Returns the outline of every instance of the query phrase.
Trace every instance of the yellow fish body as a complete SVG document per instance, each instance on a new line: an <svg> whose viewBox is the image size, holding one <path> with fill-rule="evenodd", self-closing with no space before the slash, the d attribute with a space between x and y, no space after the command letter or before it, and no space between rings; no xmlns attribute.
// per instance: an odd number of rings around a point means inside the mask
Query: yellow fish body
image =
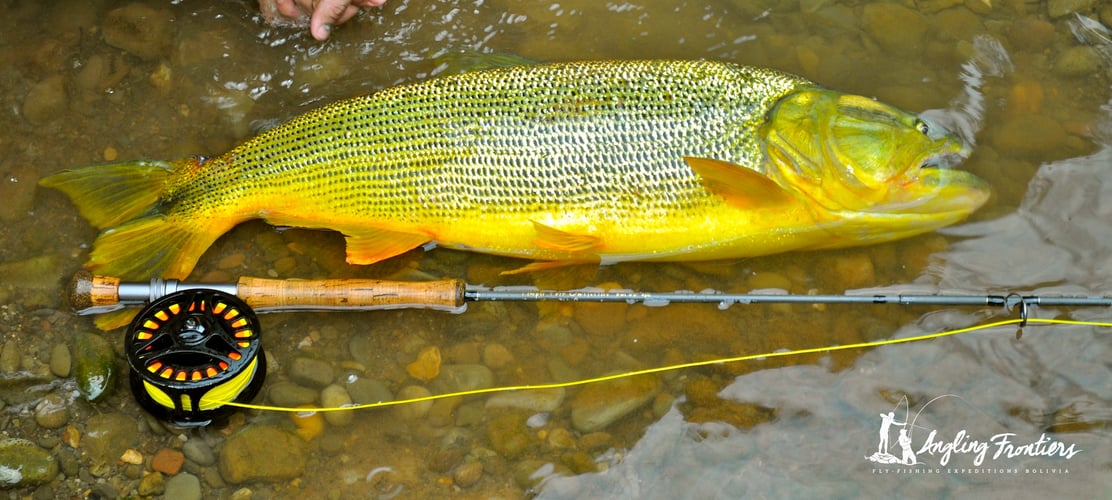
<svg viewBox="0 0 1112 500"><path fill-rule="evenodd" d="M606 61L519 66L441 77L327 105L252 138L220 157L114 163L63 171L40 183L66 192L89 221L102 230L93 247L87 267L126 279L185 278L208 247L221 235L243 221L259 218L278 225L337 230L346 236L348 263L369 264L426 244L544 261L608 263L631 260L692 260L748 257L793 250L843 247L908 237L959 221L983 204L990 191L982 181L967 172L934 167L944 159L964 153L962 141L911 114L867 98L842 94L778 71L705 61Z"/></svg>

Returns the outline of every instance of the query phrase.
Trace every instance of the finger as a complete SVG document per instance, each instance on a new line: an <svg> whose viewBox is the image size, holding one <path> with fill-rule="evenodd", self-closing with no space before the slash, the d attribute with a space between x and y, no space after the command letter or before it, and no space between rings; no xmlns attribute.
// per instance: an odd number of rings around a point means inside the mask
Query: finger
<svg viewBox="0 0 1112 500"><path fill-rule="evenodd" d="M322 41L327 39L333 26L348 20L358 12L358 8L350 5L348 0L320 0L313 12L310 23L310 30L313 37Z"/></svg>

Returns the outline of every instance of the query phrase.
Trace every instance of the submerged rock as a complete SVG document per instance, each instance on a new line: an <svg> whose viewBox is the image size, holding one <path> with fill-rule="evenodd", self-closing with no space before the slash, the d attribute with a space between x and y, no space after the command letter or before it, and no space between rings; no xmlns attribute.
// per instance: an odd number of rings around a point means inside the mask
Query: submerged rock
<svg viewBox="0 0 1112 500"><path fill-rule="evenodd" d="M220 473L224 480L231 483L241 483L251 481L268 481L293 478L304 473L307 453L304 440L292 433L272 425L250 425L229 437L220 453L219 462Z"/></svg>
<svg viewBox="0 0 1112 500"><path fill-rule="evenodd" d="M573 427L582 432L591 432L603 429L651 401L662 386L659 377L652 375L642 375L588 385L575 395L571 403L571 414Z"/></svg>
<svg viewBox="0 0 1112 500"><path fill-rule="evenodd" d="M171 15L168 11L153 8L141 3L134 3L111 11L106 16L102 29L105 42L112 46L123 50L145 60L154 60L168 55L171 48L174 35L172 30Z"/></svg>
<svg viewBox="0 0 1112 500"><path fill-rule="evenodd" d="M33 86L24 99L22 110L23 116L34 125L40 125L45 124L59 117L68 107L68 98L65 88L63 77L59 75L53 75L44 79Z"/></svg>
<svg viewBox="0 0 1112 500"><path fill-rule="evenodd" d="M80 445L93 462L108 463L114 463L119 460L125 451L138 445L139 429L137 422L134 417L117 413L106 413L91 416L85 426L85 431Z"/></svg>
<svg viewBox="0 0 1112 500"><path fill-rule="evenodd" d="M14 438L0 440L0 488L24 488L40 485L51 481L58 473L58 465L53 455L48 451L27 440Z"/></svg>
<svg viewBox="0 0 1112 500"><path fill-rule="evenodd" d="M117 377L117 372L115 364L115 354L110 344L100 335L93 333L81 333L75 337L73 355L73 373L79 390L84 398L91 402L97 402L106 398L114 389Z"/></svg>

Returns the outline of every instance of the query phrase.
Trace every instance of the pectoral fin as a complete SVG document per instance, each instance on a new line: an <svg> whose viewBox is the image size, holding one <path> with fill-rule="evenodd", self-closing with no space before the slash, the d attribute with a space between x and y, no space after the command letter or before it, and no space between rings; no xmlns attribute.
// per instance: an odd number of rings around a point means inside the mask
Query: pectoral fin
<svg viewBox="0 0 1112 500"><path fill-rule="evenodd" d="M543 248L573 253L583 253L598 249L601 245L602 241L599 237L572 233L557 229L539 222L533 221L537 236L535 244Z"/></svg>
<svg viewBox="0 0 1112 500"><path fill-rule="evenodd" d="M707 158L685 157L685 162L696 173L707 190L724 198L729 205L741 209L768 208L792 202L796 197L765 175L746 167L719 160Z"/></svg>
<svg viewBox="0 0 1112 500"><path fill-rule="evenodd" d="M361 265L372 264L403 253L429 242L431 238L425 234L400 232L382 229L375 229L361 228L348 230L340 229L346 236L347 263Z"/></svg>

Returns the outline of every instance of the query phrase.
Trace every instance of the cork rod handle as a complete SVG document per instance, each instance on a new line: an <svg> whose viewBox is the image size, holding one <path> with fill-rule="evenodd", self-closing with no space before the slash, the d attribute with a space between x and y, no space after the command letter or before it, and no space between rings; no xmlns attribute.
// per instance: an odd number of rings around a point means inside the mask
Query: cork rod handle
<svg viewBox="0 0 1112 500"><path fill-rule="evenodd" d="M80 314L93 314L129 306L142 305L161 296L181 290L208 288L233 293L260 312L290 310L362 310L416 308L458 310L465 305L465 283L455 279L421 282L409 282L363 279L341 279L307 280L242 277L235 284L219 283L180 283L175 280L152 280L148 283L122 282L119 278L97 275L85 270L76 273L70 285L69 298L71 306Z"/></svg>

